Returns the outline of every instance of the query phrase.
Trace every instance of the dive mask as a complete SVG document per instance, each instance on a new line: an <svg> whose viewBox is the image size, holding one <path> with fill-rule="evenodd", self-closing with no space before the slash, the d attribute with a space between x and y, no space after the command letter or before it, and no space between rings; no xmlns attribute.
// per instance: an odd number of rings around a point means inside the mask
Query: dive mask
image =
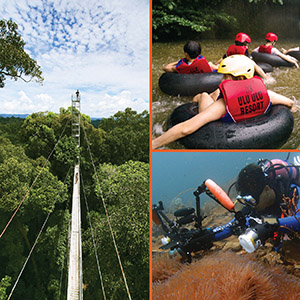
<svg viewBox="0 0 300 300"><path fill-rule="evenodd" d="M243 205L245 205L249 206L253 208L256 206L257 202L253 196L251 195L243 195L245 196L238 195L236 198L238 202L239 202Z"/></svg>

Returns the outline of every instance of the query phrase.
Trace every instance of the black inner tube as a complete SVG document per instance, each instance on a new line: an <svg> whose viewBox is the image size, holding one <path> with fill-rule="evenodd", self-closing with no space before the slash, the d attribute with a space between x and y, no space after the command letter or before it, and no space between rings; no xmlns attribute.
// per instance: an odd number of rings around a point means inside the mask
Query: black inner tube
<svg viewBox="0 0 300 300"><path fill-rule="evenodd" d="M286 54L289 55L295 58L300 61L300 51L290 51Z"/></svg>
<svg viewBox="0 0 300 300"><path fill-rule="evenodd" d="M205 92L210 93L216 90L221 82L222 76L224 75L216 72L205 73L189 74L182 74L170 72L165 72L167 73L163 73L159 79L159 86L161 90L165 93L169 95L176 96L194 96L200 93ZM273 71L273 66L265 62L261 62L257 64L267 73Z"/></svg>
<svg viewBox="0 0 300 300"><path fill-rule="evenodd" d="M256 63L267 63L274 67L278 67L282 66L289 67L293 67L294 65L294 64L287 61L276 55L268 54L269 53L252 52L251 55L253 59Z"/></svg>
<svg viewBox="0 0 300 300"><path fill-rule="evenodd" d="M273 66L267 63L261 62L257 63L257 65L258 65L262 68L265 73L268 73L273 72Z"/></svg>
<svg viewBox="0 0 300 300"><path fill-rule="evenodd" d="M223 74L215 72L207 73L189 74L167 73L163 73L159 79L159 86L162 91L167 94L175 96L179 95L184 96L194 96L200 93L205 92L210 93L217 89L221 81Z"/></svg>
<svg viewBox="0 0 300 300"><path fill-rule="evenodd" d="M220 120L209 123L204 126L192 134L180 139L178 142L188 149L278 149L288 140L293 128L293 116L289 109L285 106L280 105L272 106L268 113L237 123L224 122ZM168 122L168 128L191 118L197 114L197 105L194 103L188 103L180 106L175 109L170 116Z"/></svg>

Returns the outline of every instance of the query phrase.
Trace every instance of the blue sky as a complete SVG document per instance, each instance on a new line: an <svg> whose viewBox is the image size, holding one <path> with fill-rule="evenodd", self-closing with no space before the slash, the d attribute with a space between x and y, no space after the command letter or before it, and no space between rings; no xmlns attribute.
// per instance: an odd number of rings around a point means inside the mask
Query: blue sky
<svg viewBox="0 0 300 300"><path fill-rule="evenodd" d="M45 80L42 87L34 82L26 83L21 80L16 82L8 79L4 88L0 90L1 113L30 113L40 111L48 111L59 112L60 107L68 107L71 103L71 96L78 88L81 93L81 111L93 117L108 117L120 110L130 107L139 112L149 109L149 0L130 0L126 1L112 0L0 0L0 13L1 19L11 19L18 24L20 33L26 43L25 50L41 66Z"/></svg>

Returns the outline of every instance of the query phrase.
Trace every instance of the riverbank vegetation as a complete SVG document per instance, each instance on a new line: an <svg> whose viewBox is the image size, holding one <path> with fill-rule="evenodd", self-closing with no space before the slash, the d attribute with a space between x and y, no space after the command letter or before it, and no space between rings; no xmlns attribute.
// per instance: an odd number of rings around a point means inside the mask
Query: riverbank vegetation
<svg viewBox="0 0 300 300"><path fill-rule="evenodd" d="M300 11L300 2L296 0L185 0L174 1L170 0L153 0L152 11L152 15L153 41L174 41L192 39L201 39L214 38L221 39L232 38L238 32L246 32L254 38L259 38L263 39L266 33L270 31L275 32L279 35L280 39L290 38L299 39L300 23L299 24Z"/></svg>
<svg viewBox="0 0 300 300"><path fill-rule="evenodd" d="M20 202L24 199L22 206L0 240L0 299L6 299L10 292L46 217L51 212L49 219L43 232L14 292L13 299L66 299L67 277L67 269L68 231L70 219L74 162L79 152L71 135L71 109L61 109L59 114L49 112L43 113L34 113L25 119L13 118L0 118L0 231L2 232ZM149 130L149 116L146 111L139 114L128 108L123 112L119 112L109 118L102 119L97 128L91 125L90 116L81 115L81 137L80 158L82 179L81 183L84 299L103 299L102 292L94 250L92 235L88 220L91 219L107 299L127 299L127 295L122 275L109 231L101 197L105 200L132 299L148 299L149 270L148 265L149 232L148 219L149 195L149 152L148 148ZM25 196L38 174L43 171L26 198ZM88 215L85 199L87 200L90 214ZM48 162L47 160L53 148L55 149ZM96 167L97 177L94 172L93 161ZM92 154L93 162L90 157L89 148Z"/></svg>

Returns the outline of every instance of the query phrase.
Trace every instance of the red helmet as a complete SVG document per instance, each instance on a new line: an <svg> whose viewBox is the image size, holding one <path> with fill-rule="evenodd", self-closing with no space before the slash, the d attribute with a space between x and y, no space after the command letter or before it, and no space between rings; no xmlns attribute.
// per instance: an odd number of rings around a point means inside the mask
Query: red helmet
<svg viewBox="0 0 300 300"><path fill-rule="evenodd" d="M270 32L266 34L265 40L272 42L274 41L278 41L278 36L275 34L271 32Z"/></svg>
<svg viewBox="0 0 300 300"><path fill-rule="evenodd" d="M248 42L246 43L251 43L251 39L247 34L240 32L242 33L238 33L235 38L235 41L242 42L240 43Z"/></svg>

